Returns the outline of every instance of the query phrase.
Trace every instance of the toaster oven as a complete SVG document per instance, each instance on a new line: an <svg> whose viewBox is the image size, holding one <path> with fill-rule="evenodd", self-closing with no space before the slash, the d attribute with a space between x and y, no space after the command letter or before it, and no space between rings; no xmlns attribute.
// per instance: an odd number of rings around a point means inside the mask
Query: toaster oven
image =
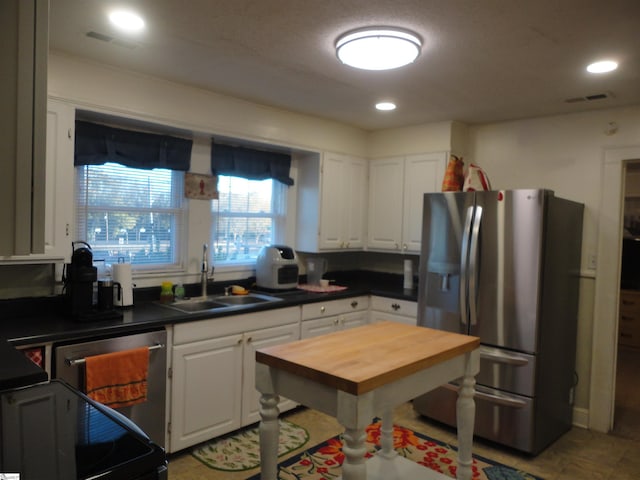
<svg viewBox="0 0 640 480"><path fill-rule="evenodd" d="M279 290L295 288L298 284L299 269L297 256L294 250L290 247L279 245L263 246L258 255L256 263L256 285L261 288Z"/></svg>

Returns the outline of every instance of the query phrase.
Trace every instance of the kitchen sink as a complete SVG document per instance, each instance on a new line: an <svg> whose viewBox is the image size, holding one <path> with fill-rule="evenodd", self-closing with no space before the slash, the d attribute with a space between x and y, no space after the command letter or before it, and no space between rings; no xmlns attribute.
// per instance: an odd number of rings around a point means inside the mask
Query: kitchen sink
<svg viewBox="0 0 640 480"><path fill-rule="evenodd" d="M254 294L250 293L245 295L238 295L222 296L214 297L216 302L224 303L228 305L249 305L259 303L269 302L276 301L280 301L280 298L270 296L262 294Z"/></svg>
<svg viewBox="0 0 640 480"><path fill-rule="evenodd" d="M181 311L185 313L190 313L203 311L216 309L221 308L226 308L230 305L220 303L212 300L204 299L184 300L180 301L170 304L162 304L165 306Z"/></svg>
<svg viewBox="0 0 640 480"><path fill-rule="evenodd" d="M164 306L186 313L194 313L212 310L223 309L239 309L243 307L248 307L257 304L268 302L281 301L282 299L268 295L251 293L246 295L234 295L226 296L222 295L216 296L211 296L204 298L200 297L176 301L170 304L161 304Z"/></svg>

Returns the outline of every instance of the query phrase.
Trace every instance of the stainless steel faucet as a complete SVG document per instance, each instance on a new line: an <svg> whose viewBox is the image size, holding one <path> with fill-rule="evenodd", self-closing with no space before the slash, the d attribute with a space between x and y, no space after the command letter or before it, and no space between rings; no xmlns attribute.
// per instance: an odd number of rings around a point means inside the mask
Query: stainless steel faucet
<svg viewBox="0 0 640 480"><path fill-rule="evenodd" d="M207 294L207 288L209 277L209 266L207 256L208 245L205 243L203 246L203 253L201 271L201 296L206 298ZM214 268L212 265L211 270L211 275L213 275Z"/></svg>

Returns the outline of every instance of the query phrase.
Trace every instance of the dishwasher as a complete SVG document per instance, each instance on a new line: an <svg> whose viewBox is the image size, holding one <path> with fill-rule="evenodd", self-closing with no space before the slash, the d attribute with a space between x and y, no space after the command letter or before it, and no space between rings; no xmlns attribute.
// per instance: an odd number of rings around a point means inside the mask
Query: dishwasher
<svg viewBox="0 0 640 480"><path fill-rule="evenodd" d="M52 376L64 381L81 392L86 393L85 370L84 366L86 357L132 349L147 346L149 350L149 361L147 379L147 400L141 403L116 409L117 411L130 419L148 435L152 441L164 448L165 442L165 426L167 362L166 347L167 334L165 329L108 338L103 338L81 343L63 344L54 345L53 353L54 361Z"/></svg>

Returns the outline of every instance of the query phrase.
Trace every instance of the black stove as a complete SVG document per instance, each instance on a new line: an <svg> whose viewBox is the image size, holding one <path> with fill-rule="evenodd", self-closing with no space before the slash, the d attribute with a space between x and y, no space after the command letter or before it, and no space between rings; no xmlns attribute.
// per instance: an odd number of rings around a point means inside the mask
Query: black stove
<svg viewBox="0 0 640 480"><path fill-rule="evenodd" d="M38 384L28 387L0 392L0 423L2 434L0 446L0 473L20 473L20 480L89 480L139 480L166 479L168 475L164 450L153 442L134 424L127 418L115 411L95 402L62 381L54 380L49 383Z"/></svg>

